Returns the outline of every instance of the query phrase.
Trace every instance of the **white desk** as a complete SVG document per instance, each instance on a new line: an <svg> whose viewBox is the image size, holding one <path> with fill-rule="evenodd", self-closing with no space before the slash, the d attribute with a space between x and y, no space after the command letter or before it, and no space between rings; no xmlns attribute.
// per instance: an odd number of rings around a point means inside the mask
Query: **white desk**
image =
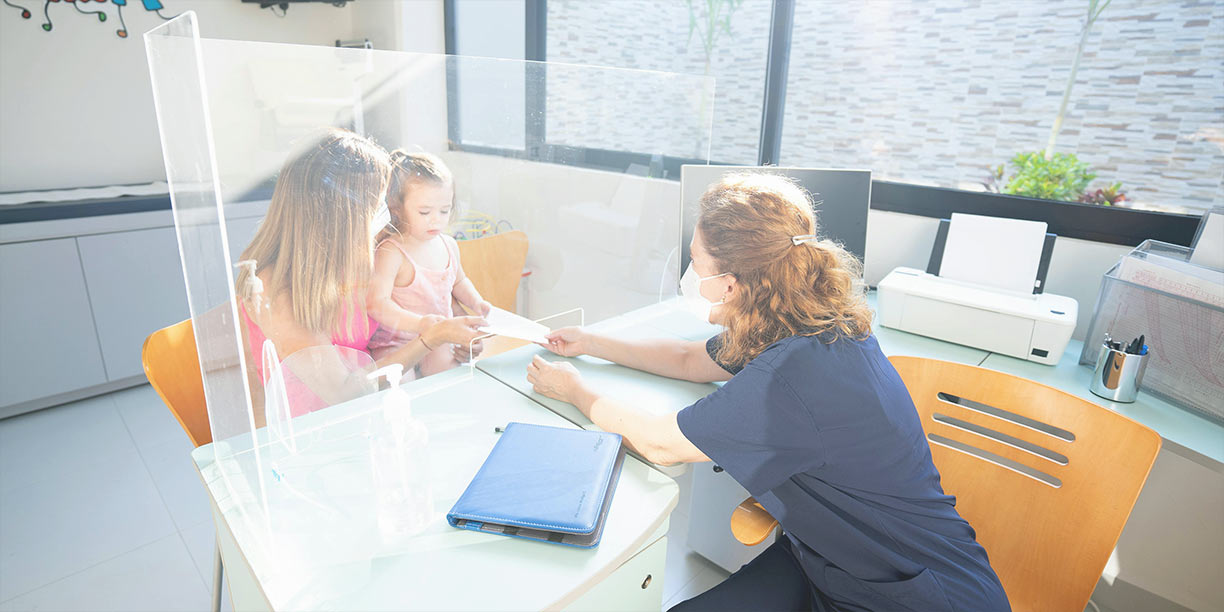
<svg viewBox="0 0 1224 612"><path fill-rule="evenodd" d="M991 354L982 365L987 368L1012 374L1036 381L1090 401L1139 422L1160 434L1166 444L1172 443L1186 450L1203 456L1219 464L1224 463L1224 427L1141 391L1134 403L1113 402L1089 392L1089 383L1093 372L1090 367L1077 365L1082 347L1082 341L1072 341L1058 364L1054 366L1047 366L999 354Z"/></svg>
<svg viewBox="0 0 1224 612"><path fill-rule="evenodd" d="M382 394L372 395L295 419L304 450L296 459L262 439L258 468L248 435L199 448L192 454L213 502L213 512L236 610L481 610L590 609L610 606L631 609L659 609L661 602L668 518L678 499L678 486L669 478L633 458L627 458L598 548L582 549L453 529L443 519L497 440L493 427L516 421L567 427L571 424L483 373L461 368L404 386L410 393L451 382L456 383L413 400L412 412L429 426L431 474L435 519L424 533L402 543L389 542L378 532L366 433L378 415ZM275 468L292 490L269 476ZM257 494L261 472L266 495ZM213 459L222 444L223 459Z"/></svg>

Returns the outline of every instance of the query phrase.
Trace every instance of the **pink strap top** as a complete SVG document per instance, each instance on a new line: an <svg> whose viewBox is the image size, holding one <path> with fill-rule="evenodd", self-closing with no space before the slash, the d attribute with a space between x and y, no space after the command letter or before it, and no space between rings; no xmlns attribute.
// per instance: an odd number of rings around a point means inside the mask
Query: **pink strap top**
<svg viewBox="0 0 1224 612"><path fill-rule="evenodd" d="M442 270L424 267L418 263L395 240L388 240L378 245L389 244L397 248L414 267L415 271L413 280L409 285L392 287L391 298L400 308L419 315L438 315L449 318L453 316L452 295L461 270L458 247L453 238L443 235L442 239L448 254L448 262ZM377 354L378 349L401 345L414 339L417 334L410 332L400 332L386 328L380 328L369 341L369 349Z"/></svg>
<svg viewBox="0 0 1224 612"><path fill-rule="evenodd" d="M367 352L367 346L377 327L377 322L367 315L364 308L354 308L355 299L342 305L340 312L341 321L349 321L349 314L353 314L349 327L338 332L333 332L331 339L332 345L345 347ZM240 301L239 309L247 327L251 356L261 380L264 378L262 352L262 348L266 338L259 327L249 316ZM282 360L287 357L278 347L278 356Z"/></svg>

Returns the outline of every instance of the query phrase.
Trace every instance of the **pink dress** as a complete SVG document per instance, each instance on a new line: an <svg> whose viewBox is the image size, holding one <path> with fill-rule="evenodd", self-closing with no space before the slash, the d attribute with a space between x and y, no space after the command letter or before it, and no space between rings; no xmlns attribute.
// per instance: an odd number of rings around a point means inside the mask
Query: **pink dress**
<svg viewBox="0 0 1224 612"><path fill-rule="evenodd" d="M419 315L438 315L449 318L453 316L452 295L456 284L463 279L457 243L450 236L440 235L448 254L448 262L442 270L424 267L418 263L395 241L389 239L378 245L390 244L399 250L415 269L413 281L407 286L397 286L392 289L391 298L398 307ZM376 360L398 347L416 339L419 334L380 327L370 340L368 348ZM421 375L425 376L449 369L458 364L453 355L450 345L437 347L419 362L418 369Z"/></svg>
<svg viewBox="0 0 1224 612"><path fill-rule="evenodd" d="M369 340L377 328L377 322L366 314L364 308L356 308L352 302L341 307L341 321L348 321L349 313L353 315L349 328L334 333L331 338L332 345L366 352ZM326 402L317 396L304 385L287 385L291 415L295 417L327 406ZM244 306L239 302L239 309L247 328L251 359L261 382L265 380L263 368L263 345L266 338L259 326L250 318ZM289 355L281 354L278 348L278 357L283 362Z"/></svg>

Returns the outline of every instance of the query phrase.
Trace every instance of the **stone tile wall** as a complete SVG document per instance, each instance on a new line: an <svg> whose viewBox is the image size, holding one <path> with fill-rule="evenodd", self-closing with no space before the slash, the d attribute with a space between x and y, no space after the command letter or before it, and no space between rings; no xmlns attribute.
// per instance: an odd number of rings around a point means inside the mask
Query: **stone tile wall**
<svg viewBox="0 0 1224 612"><path fill-rule="evenodd" d="M869 167L882 179L977 190L989 169L1020 151L1043 150L1069 74L1088 0L1048 0L1013 3L981 0L891 1L797 1L781 159L785 165ZM1135 206L1193 212L1224 203L1224 1L1113 0L1089 34L1056 150L1075 153L1097 171L1096 187L1120 180ZM548 4L548 60L705 74L707 57L696 34L690 41L687 3L626 0L595 2L551 0ZM769 2L748 0L734 13L730 32L720 36L709 59L708 73L717 78L711 155L714 160L743 163L756 159L769 20ZM683 155L693 136L669 133L669 124L692 126L692 119L668 118L669 109L650 108L640 120L601 134L583 133L553 121L555 117L580 116L579 109L549 108L549 138L579 145L646 151L664 141L671 155ZM629 88L613 95L650 96Z"/></svg>

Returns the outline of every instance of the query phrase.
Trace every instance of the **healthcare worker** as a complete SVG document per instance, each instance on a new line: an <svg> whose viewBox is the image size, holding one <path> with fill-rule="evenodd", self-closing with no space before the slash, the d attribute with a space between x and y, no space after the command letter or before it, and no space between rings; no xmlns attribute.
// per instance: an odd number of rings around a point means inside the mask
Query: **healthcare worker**
<svg viewBox="0 0 1224 612"><path fill-rule="evenodd" d="M534 358L527 374L537 393L574 404L600 428L621 434L638 453L657 464L713 461L738 481L780 522L784 536L721 584L672 610L996 611L1010 609L1007 597L970 525L956 513L954 497L944 493L910 394L874 339L859 262L839 245L818 238L810 199L804 191L783 177L746 174L727 177L704 193L691 247L692 262L681 281L682 297L703 317L726 328L706 343L675 340L624 340L569 327L549 334L549 349L562 356L590 355L663 376L699 382L728 381L720 389L675 414L657 415L588 387L571 364Z"/></svg>

